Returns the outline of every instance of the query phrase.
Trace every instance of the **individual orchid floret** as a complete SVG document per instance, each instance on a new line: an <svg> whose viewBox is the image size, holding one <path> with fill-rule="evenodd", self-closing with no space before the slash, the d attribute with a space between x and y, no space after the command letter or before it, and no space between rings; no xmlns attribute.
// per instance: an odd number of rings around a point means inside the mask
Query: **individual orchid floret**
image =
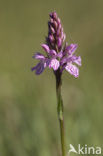
<svg viewBox="0 0 103 156"><path fill-rule="evenodd" d="M78 46L77 44L73 44L73 43L69 45L68 44L67 42L65 43L66 36L63 30L63 28L61 24L60 18L58 16L56 12L52 12L51 14L50 12L50 19L48 23L48 35L46 38L46 44L43 44L41 45L45 52L46 52L46 56L38 52L39 53L34 54L33 58L39 60L39 62L36 66L32 68L32 71L36 70L35 71L35 73L38 75L42 73L46 67L51 68L53 69L55 74L59 71L58 70L62 73L64 69L72 75L77 78L79 75L79 68L75 65L81 66L81 57L74 54Z"/></svg>
<svg viewBox="0 0 103 156"><path fill-rule="evenodd" d="M57 59L57 54L55 50L50 50L48 46L49 45L43 44L42 45L43 50L44 49L47 54L47 56L45 56L42 54L38 52L34 54L33 58L39 60L40 61L36 66L32 68L32 72L33 71L35 70L35 74L39 75L40 74L43 72L46 67L53 68L54 72L55 71L59 68L60 64L60 63Z"/></svg>

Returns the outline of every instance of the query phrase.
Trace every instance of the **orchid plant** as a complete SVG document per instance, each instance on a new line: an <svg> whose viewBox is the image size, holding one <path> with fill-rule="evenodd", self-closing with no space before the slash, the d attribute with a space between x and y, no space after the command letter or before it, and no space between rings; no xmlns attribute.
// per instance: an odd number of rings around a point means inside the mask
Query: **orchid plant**
<svg viewBox="0 0 103 156"><path fill-rule="evenodd" d="M64 130L64 126L63 107L63 102L61 94L61 88L62 82L61 77L64 70L65 70L75 77L76 79L79 75L79 70L77 66L75 65L81 66L81 57L74 54L78 46L78 45L73 43L69 45L68 44L65 40L66 40L66 36L63 30L63 28L61 24L61 21L56 12L53 12L49 14L50 18L50 19L48 23L48 35L46 38L46 43L41 45L45 52L46 52L46 56L38 52L33 55L33 58L39 60L39 62L36 66L32 67L32 71L36 71L35 72L36 75L40 75L44 70L47 67L51 69L52 67L55 76L56 78L56 85L57 101L57 105L58 117L60 124L60 132L61 140L62 156L65 156L65 147Z"/></svg>

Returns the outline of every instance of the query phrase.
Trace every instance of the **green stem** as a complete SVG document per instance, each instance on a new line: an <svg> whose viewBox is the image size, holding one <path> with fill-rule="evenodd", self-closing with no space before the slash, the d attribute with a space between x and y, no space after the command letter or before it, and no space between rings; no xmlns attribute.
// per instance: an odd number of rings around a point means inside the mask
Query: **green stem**
<svg viewBox="0 0 103 156"><path fill-rule="evenodd" d="M58 69L58 72L57 70L55 76L56 74L56 88L57 98L58 106L57 104L58 117L60 125L60 129L61 143L62 152L62 156L65 156L65 146L64 131L64 124L63 109L63 102L61 94L61 87L62 83L61 76L62 76L60 72L60 69Z"/></svg>

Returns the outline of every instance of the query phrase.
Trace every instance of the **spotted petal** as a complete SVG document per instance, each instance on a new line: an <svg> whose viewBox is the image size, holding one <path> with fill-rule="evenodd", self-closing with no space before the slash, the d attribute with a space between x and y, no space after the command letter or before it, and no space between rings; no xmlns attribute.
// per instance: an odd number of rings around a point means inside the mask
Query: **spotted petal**
<svg viewBox="0 0 103 156"><path fill-rule="evenodd" d="M57 70L58 69L60 65L58 60L56 59L52 59L49 65L49 68L54 68L52 69Z"/></svg>
<svg viewBox="0 0 103 156"><path fill-rule="evenodd" d="M66 67L65 68L70 74L77 78L79 75L79 69L74 65L70 63L67 63Z"/></svg>

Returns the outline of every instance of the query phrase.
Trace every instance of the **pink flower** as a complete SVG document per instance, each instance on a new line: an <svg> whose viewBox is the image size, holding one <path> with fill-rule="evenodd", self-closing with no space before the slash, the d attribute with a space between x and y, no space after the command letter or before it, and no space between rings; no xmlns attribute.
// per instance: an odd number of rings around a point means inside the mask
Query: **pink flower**
<svg viewBox="0 0 103 156"><path fill-rule="evenodd" d="M46 39L46 44L43 44L41 45L45 52L46 52L46 56L38 52L39 53L34 54L33 58L34 58L40 61L39 62L36 66L35 65L32 69L32 71L36 71L34 72L38 75L42 73L46 67L51 68L56 72L59 68L61 73L62 73L64 69L69 72L69 73L75 77L78 77L79 75L79 68L75 65L81 66L81 57L79 56L74 55L75 52L78 46L77 44L73 44L73 43L69 45L65 44L64 44L66 37L65 33L63 32L63 28L61 24L61 22L59 18L56 13L57 12L52 12L54 13L50 13L50 21L48 22L48 26L49 30L48 33L48 37Z"/></svg>
<svg viewBox="0 0 103 156"><path fill-rule="evenodd" d="M45 51L48 55L46 58L43 54L42 54L38 52L39 53L34 54L33 58L34 58L40 61L36 66L32 68L32 72L33 71L35 70L35 74L39 75L40 74L43 72L46 67L53 68L54 71L58 69L60 65L59 61L55 58L57 58L57 54L55 50L50 50L48 46L49 45L43 44L42 46Z"/></svg>

